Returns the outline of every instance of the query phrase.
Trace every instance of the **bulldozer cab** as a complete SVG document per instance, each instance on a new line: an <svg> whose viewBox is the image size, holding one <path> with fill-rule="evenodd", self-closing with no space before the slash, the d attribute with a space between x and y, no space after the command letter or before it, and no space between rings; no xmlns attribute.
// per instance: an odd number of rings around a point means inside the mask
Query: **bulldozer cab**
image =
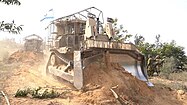
<svg viewBox="0 0 187 105"><path fill-rule="evenodd" d="M73 50L78 50L81 42L87 39L98 35L99 33L99 28L103 27L102 26L101 24L103 23L103 12L98 9L94 7L93 7L86 9L70 15L59 18L51 22L50 27L53 27L50 31L52 39L54 39L52 43L52 47L50 48L58 48L67 47L72 49ZM93 14L93 12L97 14L98 15Z"/></svg>
<svg viewBox="0 0 187 105"><path fill-rule="evenodd" d="M78 49L79 44L80 46L80 41L82 40L83 36L85 33L85 23L86 25L85 21L82 21L78 19L68 20L69 19L61 21L60 21L56 23L55 24L56 28L57 26L57 32L54 39L55 39L54 42L54 47L57 48L61 48L65 47L73 49L71 50Z"/></svg>
<svg viewBox="0 0 187 105"><path fill-rule="evenodd" d="M74 20L69 20L61 21L57 23L56 22L57 29L57 33L58 31L57 36L70 35L83 35L85 32L84 33L85 29L85 25L86 25L85 21L82 21L78 19L72 19Z"/></svg>

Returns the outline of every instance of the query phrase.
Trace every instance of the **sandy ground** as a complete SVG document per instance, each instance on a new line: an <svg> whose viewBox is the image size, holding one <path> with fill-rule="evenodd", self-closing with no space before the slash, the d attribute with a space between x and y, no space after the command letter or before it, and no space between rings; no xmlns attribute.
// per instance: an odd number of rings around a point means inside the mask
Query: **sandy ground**
<svg viewBox="0 0 187 105"><path fill-rule="evenodd" d="M126 72L121 71L122 68L117 64L112 64L108 67L102 64L97 62L92 64L85 69L85 73L87 70L87 76L84 77L88 79L85 82L85 86L84 90L77 90L69 83L63 80L58 78L45 75L45 68L46 60L40 60L33 63L33 61L25 62L20 64L15 68L11 70L6 71L0 70L0 89L4 91L7 95L10 101L11 105L121 105L114 97L110 89L111 87L118 86L114 90L118 95L130 105L187 105L187 97L186 93L182 94L178 93L178 91L172 89L159 84L158 81L159 78L152 78L151 81L156 85L153 87L148 87L144 82L140 81L134 77L130 74ZM15 98L14 96L17 90L27 88L27 87L31 88L35 88L39 87L52 89L60 93L66 92L66 94L60 96L60 97L52 99L38 99L29 97L19 98ZM162 80L167 83L169 80ZM2 105L5 105L4 100Z"/></svg>

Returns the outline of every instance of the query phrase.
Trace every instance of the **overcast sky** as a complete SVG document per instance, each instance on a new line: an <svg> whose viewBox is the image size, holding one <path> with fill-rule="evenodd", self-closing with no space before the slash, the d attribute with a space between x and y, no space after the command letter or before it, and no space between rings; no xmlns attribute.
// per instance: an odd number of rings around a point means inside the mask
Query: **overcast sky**
<svg viewBox="0 0 187 105"><path fill-rule="evenodd" d="M129 34L138 34L143 35L146 39L146 41L153 42L156 34L160 34L163 42L169 42L174 39L178 45L185 47L185 51L187 51L187 43L186 39L187 33L187 0L20 0L22 4L19 6L8 6L0 3L0 20L4 20L8 22L14 20L18 24L24 24L22 35L13 35L19 38L32 34L37 34L43 36L47 36L46 31L44 29L50 20L46 20L42 22L40 22L49 9L53 8L55 18L70 14L89 7L93 6L103 11L105 19L106 17L119 18L119 24L123 24L124 28L128 30ZM14 36L0 31L0 37L9 36Z"/></svg>

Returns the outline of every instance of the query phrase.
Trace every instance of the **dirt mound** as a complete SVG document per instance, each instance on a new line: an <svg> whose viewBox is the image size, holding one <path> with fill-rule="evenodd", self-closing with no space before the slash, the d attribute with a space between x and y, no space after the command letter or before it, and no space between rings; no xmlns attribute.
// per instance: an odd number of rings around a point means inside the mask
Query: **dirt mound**
<svg viewBox="0 0 187 105"><path fill-rule="evenodd" d="M10 55L10 57L8 59L8 63L19 62L24 63L35 64L35 62L38 62L42 60L43 58L43 53L39 52L25 51L21 51L19 50Z"/></svg>
<svg viewBox="0 0 187 105"><path fill-rule="evenodd" d="M113 63L106 66L105 63L101 62L97 62L88 66L84 71L84 83L85 85L84 90L88 91L93 89L94 88L100 88L93 91L91 97L94 101L100 101L105 99L112 100L110 101L114 100L114 96L110 90L110 89L114 88L112 89L124 100L128 101L132 103L141 103L147 100L146 104L147 103L151 100L154 100L150 97L153 97L153 91L147 86L145 82L139 80L135 77L133 76L129 73L124 70L119 64L115 64ZM146 98L146 100L143 99Z"/></svg>
<svg viewBox="0 0 187 105"><path fill-rule="evenodd" d="M11 76L8 77L5 82L6 84L4 89L10 99L11 104L18 105L22 104L27 105L40 105L38 104L45 105L121 105L120 102L116 99L111 89L113 89L118 96L122 99L125 104L121 104L124 105L186 105L182 103L184 102L179 101L176 93L170 89L162 86L148 87L145 82L140 81L129 73L124 70L119 64L115 63L109 63L98 60L85 68L83 73L84 75L84 88L81 90L77 90L71 87L72 85L65 82L66 81L61 81L57 79L51 78L49 76L45 76L40 72L46 67L40 67L37 65L34 66L30 65L25 65L25 63L21 63L20 67L14 70ZM66 94L62 94L62 97L57 98L53 99L43 99L45 100L38 99L34 99L26 97L27 98L15 98L14 96L15 92L19 89L23 89L25 87L30 87L34 88L41 87L45 87L53 89L59 93L66 92ZM12 62L27 62L28 60L35 61L40 61L40 56L33 52L26 52L18 51L10 56ZM183 96L179 97L179 98L183 98ZM34 64L39 64L38 62Z"/></svg>

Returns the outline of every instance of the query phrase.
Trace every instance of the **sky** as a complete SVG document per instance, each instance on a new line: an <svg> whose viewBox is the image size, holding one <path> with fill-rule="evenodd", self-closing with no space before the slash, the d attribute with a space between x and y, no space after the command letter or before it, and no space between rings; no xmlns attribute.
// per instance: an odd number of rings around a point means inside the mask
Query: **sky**
<svg viewBox="0 0 187 105"><path fill-rule="evenodd" d="M8 6L4 4L0 3L0 20L5 20L6 22L10 22L13 20L18 24L24 24L23 31L20 35L11 35L4 32L0 32L0 38L9 37L13 37L18 39L16 40L22 40L22 38L28 35L35 34L40 35L43 37L47 37L49 32L45 29L51 20L46 20L40 23L40 21L48 11L48 10L53 9L54 11L54 17L57 18L67 15L71 14L89 7L93 6L103 11L105 20L107 17L118 18L120 24L122 24L129 34L133 34L133 35L137 34L141 35L145 37L146 41L153 43L156 35L161 34L161 42L171 42L171 40L176 40L177 45L185 47L186 54L187 52L187 42L186 38L187 34L187 0L109 0L51 0L19 0L22 4L19 6Z"/></svg>

